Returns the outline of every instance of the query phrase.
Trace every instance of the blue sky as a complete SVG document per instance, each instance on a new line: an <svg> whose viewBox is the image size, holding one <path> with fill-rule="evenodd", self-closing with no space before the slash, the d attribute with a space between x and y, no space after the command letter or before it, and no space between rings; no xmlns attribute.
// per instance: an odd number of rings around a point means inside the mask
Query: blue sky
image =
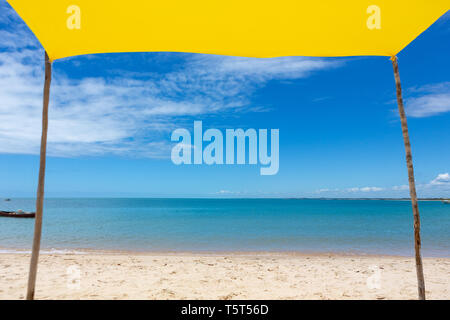
<svg viewBox="0 0 450 320"><path fill-rule="evenodd" d="M55 61L51 96L46 191L48 197L116 197L403 197L408 195L403 143L395 96L392 66L387 57L320 58L292 57L272 59L257 59L173 53L134 53L130 54L107 54L68 58ZM26 26L4 0L0 1L0 197L31 197L35 195L38 171L43 79L43 50ZM407 110L419 196L450 196L450 41L450 14L448 13L398 55ZM193 120L202 120L204 128L280 129L280 169L276 176L260 176L259 165L175 166L170 159L172 131L177 128L193 129Z"/></svg>

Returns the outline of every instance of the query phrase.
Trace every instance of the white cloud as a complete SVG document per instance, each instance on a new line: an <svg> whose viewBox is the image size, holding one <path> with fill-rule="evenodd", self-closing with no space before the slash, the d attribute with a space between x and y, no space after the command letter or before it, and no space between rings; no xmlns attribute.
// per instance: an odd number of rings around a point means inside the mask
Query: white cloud
<svg viewBox="0 0 450 320"><path fill-rule="evenodd" d="M397 191L402 191L409 190L409 186L407 185L401 185L399 186L394 186L393 185L392 190Z"/></svg>
<svg viewBox="0 0 450 320"><path fill-rule="evenodd" d="M419 184L418 183L417 188L418 194L422 197L442 197L446 198L450 197L450 173L442 173L437 175L434 179L427 183Z"/></svg>
<svg viewBox="0 0 450 320"><path fill-rule="evenodd" d="M216 193L218 194L224 195L227 194L235 194L239 192L235 192L227 190L221 190Z"/></svg>
<svg viewBox="0 0 450 320"><path fill-rule="evenodd" d="M436 115L450 111L450 82L439 83L441 84L428 85L417 88L413 88L410 90L413 96L406 99L406 111L409 116L418 118Z"/></svg>
<svg viewBox="0 0 450 320"><path fill-rule="evenodd" d="M376 192L384 190L383 188L375 187L352 187L354 188L349 188L345 190L348 192Z"/></svg>
<svg viewBox="0 0 450 320"><path fill-rule="evenodd" d="M0 24L7 24L13 22L15 22L19 20L17 14L15 14L14 10L10 7L11 6L5 2L7 1L3 1L1 2L0 3L0 8L1 12L0 17Z"/></svg>
<svg viewBox="0 0 450 320"><path fill-rule="evenodd" d="M314 59L298 57L284 57L269 59L258 59L238 57L198 55L191 63L196 69L201 71L196 73L205 74L208 80L215 79L222 79L226 77L231 77L237 80L249 80L252 82L263 82L275 79L296 79L305 77L315 71L337 67L342 64L335 60Z"/></svg>
<svg viewBox="0 0 450 320"><path fill-rule="evenodd" d="M445 185L450 186L450 174L448 173L441 173L443 174L438 174L438 176L429 183L430 185L434 186L438 186Z"/></svg>
<svg viewBox="0 0 450 320"><path fill-rule="evenodd" d="M352 188L341 189L337 188L333 189L327 188L323 188L316 191L316 193L360 193L377 192L385 190L384 188L378 187L350 187Z"/></svg>
<svg viewBox="0 0 450 320"><path fill-rule="evenodd" d="M385 189L378 187L364 187L359 189L361 190L359 191L366 192L375 192L382 191Z"/></svg>
<svg viewBox="0 0 450 320"><path fill-rule="evenodd" d="M55 62L51 93L49 118L48 153L54 156L66 156L116 154L131 154L148 157L170 157L170 132L181 123L186 123L188 118L201 115L266 111L265 106L251 106L252 93L272 80L296 79L308 76L313 72L337 67L341 64L334 60L329 60L293 57L270 59L256 59L201 55L185 55L186 59L176 71L159 74L138 75L122 70L116 70L103 77L73 79L61 72L65 64L75 64L84 58L75 58ZM14 29L0 29L0 92L0 153L37 154L40 145L43 80L43 52L31 32L11 14L11 9L0 12L0 23L7 21ZM0 9L8 7L1 4Z"/></svg>
<svg viewBox="0 0 450 320"><path fill-rule="evenodd" d="M374 194L378 197L409 197L409 185L396 185L398 186L386 187L354 187L342 189L336 188L337 189L325 188L320 189L315 192L316 194L324 194L325 196L336 197L345 197L350 194L354 197ZM442 173L437 175L434 179L426 183L416 183L416 189L419 197L450 197L450 173Z"/></svg>
<svg viewBox="0 0 450 320"><path fill-rule="evenodd" d="M10 50L13 49L17 49L29 47L33 47L37 45L35 38L31 37L27 29L19 29L14 32L4 30L0 30L0 49L6 49Z"/></svg>

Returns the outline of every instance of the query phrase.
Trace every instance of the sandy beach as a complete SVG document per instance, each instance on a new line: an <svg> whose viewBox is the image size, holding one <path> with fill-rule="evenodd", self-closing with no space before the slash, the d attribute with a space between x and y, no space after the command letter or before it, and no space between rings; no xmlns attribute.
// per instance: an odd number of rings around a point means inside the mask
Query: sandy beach
<svg viewBox="0 0 450 320"><path fill-rule="evenodd" d="M413 258L389 256L367 256L324 254L309 255L294 253L224 253L208 254L186 253L108 253L91 252L79 254L41 254L37 284L36 299L380 299L413 299L417 297L415 266ZM0 258L0 299L23 299L26 289L29 255L21 253L1 253ZM450 299L450 258L424 258L427 299Z"/></svg>

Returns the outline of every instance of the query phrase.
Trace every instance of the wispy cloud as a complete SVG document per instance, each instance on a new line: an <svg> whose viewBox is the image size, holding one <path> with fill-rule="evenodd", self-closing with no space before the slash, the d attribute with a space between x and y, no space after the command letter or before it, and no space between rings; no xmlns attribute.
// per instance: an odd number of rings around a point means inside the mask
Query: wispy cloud
<svg viewBox="0 0 450 320"><path fill-rule="evenodd" d="M419 184L417 187L419 193L425 196L437 196L446 198L450 197L450 173L440 173L433 179L429 183Z"/></svg>
<svg viewBox="0 0 450 320"><path fill-rule="evenodd" d="M378 193L382 191L385 191L385 188L377 187L373 187L368 186L364 187L354 187L339 189L341 188L322 188L318 190L315 191L316 194L320 194L334 196L341 196L343 197L348 196L352 196L360 194L374 193Z"/></svg>
<svg viewBox="0 0 450 320"><path fill-rule="evenodd" d="M393 185L392 190L397 191L402 191L409 190L409 186L407 185L400 185L398 186L394 186Z"/></svg>
<svg viewBox="0 0 450 320"><path fill-rule="evenodd" d="M372 192L377 192L382 191L385 189L378 187L351 187L353 188L348 188L343 191L354 193L352 192L365 192L363 193Z"/></svg>
<svg viewBox="0 0 450 320"><path fill-rule="evenodd" d="M0 16L0 24L8 24L12 22L16 22L20 20L19 19L17 15L14 11L9 4L6 3L6 1L1 1L0 4L1 13Z"/></svg>
<svg viewBox="0 0 450 320"><path fill-rule="evenodd" d="M413 88L409 90L410 97L407 98L406 103L406 111L409 116L419 118L433 116L450 111L450 81L442 83Z"/></svg>
<svg viewBox="0 0 450 320"><path fill-rule="evenodd" d="M227 190L221 190L215 193L218 195L231 195L240 194L240 192Z"/></svg>
<svg viewBox="0 0 450 320"><path fill-rule="evenodd" d="M430 185L435 186L449 186L450 188L450 174L448 173L444 173L440 174L434 179L430 182Z"/></svg>
<svg viewBox="0 0 450 320"><path fill-rule="evenodd" d="M384 187L354 187L341 189L337 188L321 188L314 193L326 196L338 197L353 196L362 196L367 195L371 196L394 197L409 197L409 185L396 185L398 186ZM429 182L416 184L416 188L420 196L425 197L450 197L450 173L441 173Z"/></svg>
<svg viewBox="0 0 450 320"><path fill-rule="evenodd" d="M251 102L253 93L273 80L296 79L307 77L314 72L338 67L342 61L291 57L264 60L202 55L186 55L184 62L174 71L156 74L137 75L122 69L107 73L102 77L73 79L63 73L64 63L76 63L78 58L73 58L61 63L61 69L55 61L55 72L52 84L49 120L48 150L50 155L65 156L116 154L126 155L131 154L147 157L169 157L170 131L186 118L203 115L268 111L264 106L254 106ZM1 4L0 23L10 25L0 30L0 123L0 153L10 153L37 154L40 140L43 75L43 52L33 35L5 4Z"/></svg>

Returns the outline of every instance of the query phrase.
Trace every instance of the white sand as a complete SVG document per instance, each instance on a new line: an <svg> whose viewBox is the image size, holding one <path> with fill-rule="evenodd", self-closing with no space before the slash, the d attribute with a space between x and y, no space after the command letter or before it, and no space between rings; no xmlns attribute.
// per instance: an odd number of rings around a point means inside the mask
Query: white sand
<svg viewBox="0 0 450 320"><path fill-rule="evenodd" d="M415 266L413 258L382 256L307 255L288 253L249 253L203 254L183 253L173 254L165 253L131 254L94 252L86 254L41 254L36 291L36 299L417 299L417 292ZM29 254L19 254L3 253L0 257L0 299L23 299L25 294L29 260ZM425 258L424 263L427 299L450 299L450 258Z"/></svg>

